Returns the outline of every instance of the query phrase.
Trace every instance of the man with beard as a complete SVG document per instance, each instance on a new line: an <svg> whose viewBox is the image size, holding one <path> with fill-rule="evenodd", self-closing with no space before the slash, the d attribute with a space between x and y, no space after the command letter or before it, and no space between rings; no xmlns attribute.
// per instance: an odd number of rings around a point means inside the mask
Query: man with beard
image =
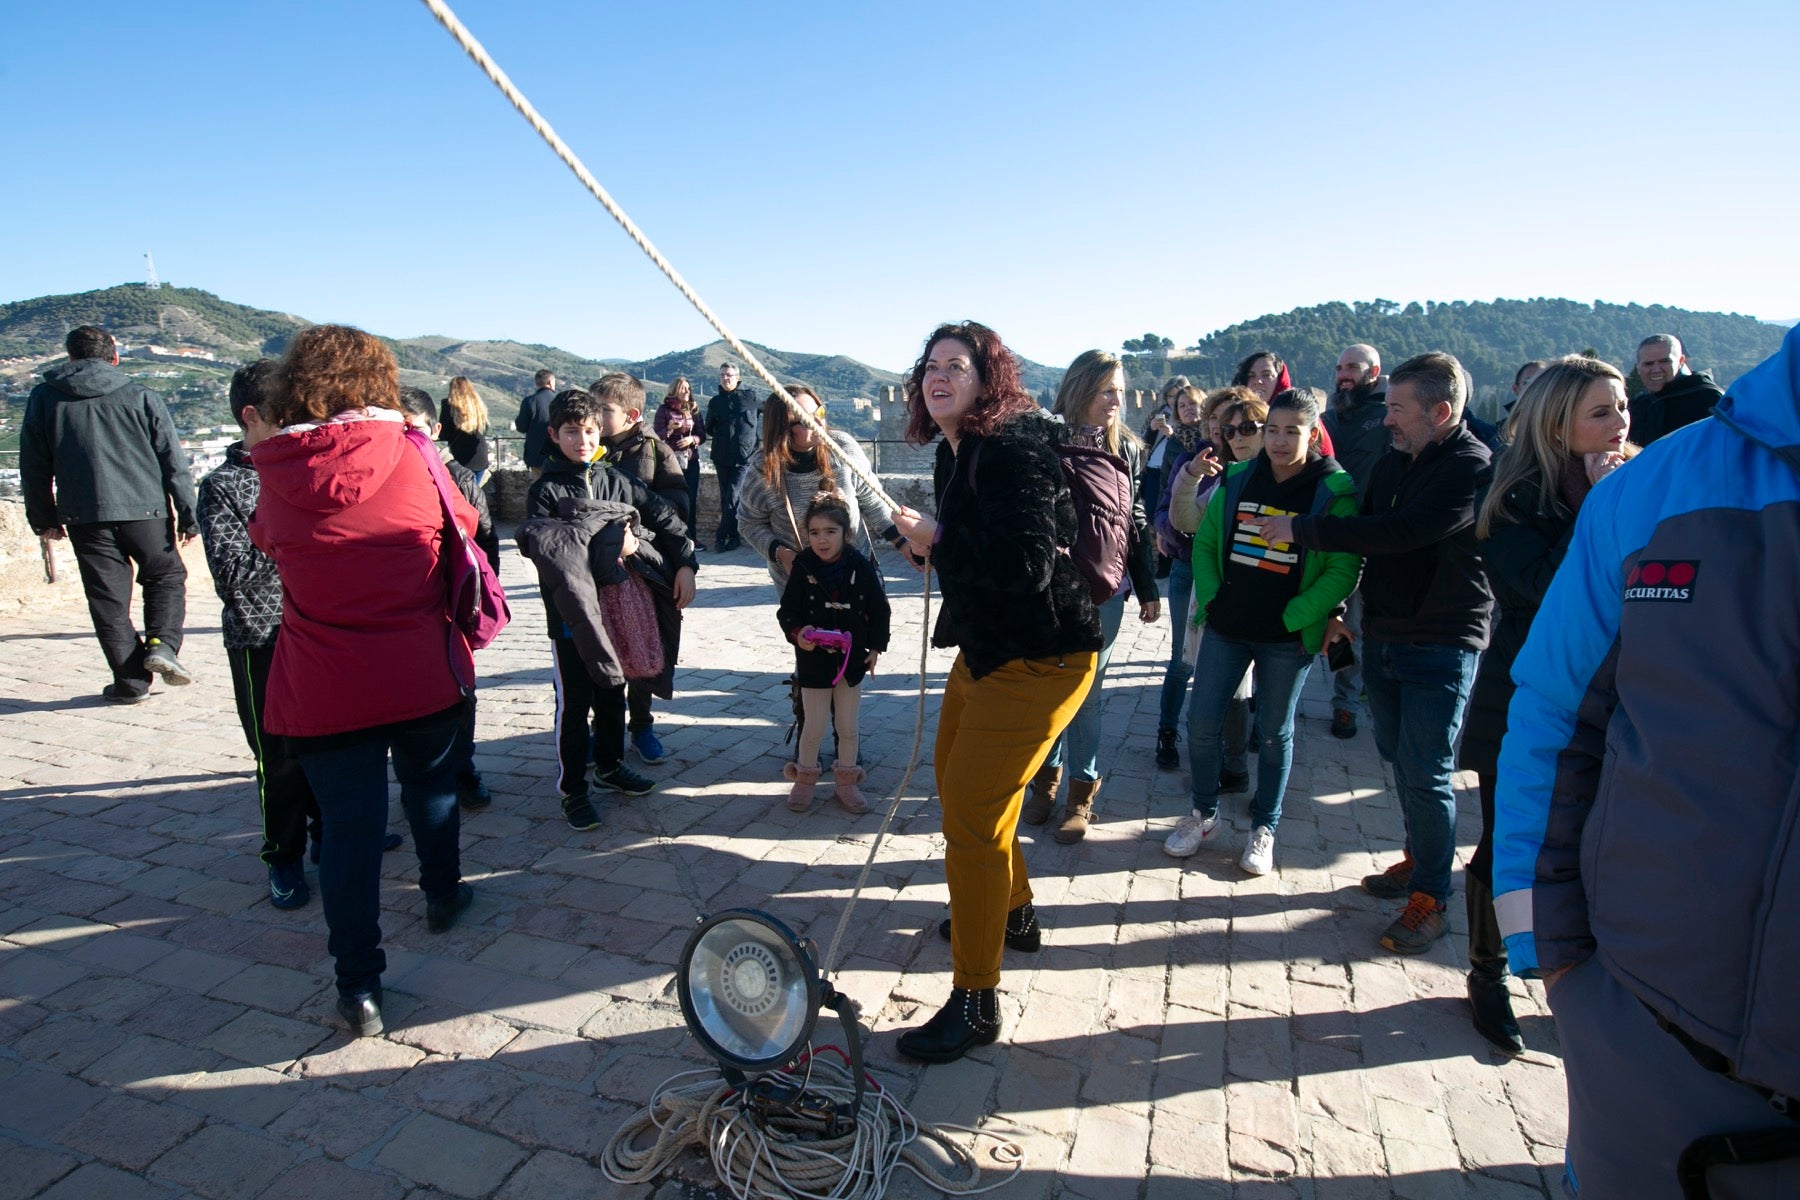
<svg viewBox="0 0 1800 1200"><path fill-rule="evenodd" d="M1680 339L1671 334L1655 334L1640 341L1636 354L1636 371L1646 390L1629 401L1631 440L1642 446L1647 446L1661 437L1707 416L1723 395L1708 372L1695 373L1690 368Z"/></svg>
<svg viewBox="0 0 1800 1200"><path fill-rule="evenodd" d="M1354 344L1341 353L1336 370L1334 393L1323 420L1339 463L1352 476L1360 505L1375 463L1388 451L1392 440L1384 424L1387 381L1382 375L1379 351L1366 344ZM1359 662L1332 674L1333 688L1331 734L1343 740L1355 736L1364 682ZM1347 597L1345 623L1354 630L1362 627L1361 589Z"/></svg>
<svg viewBox="0 0 1800 1200"><path fill-rule="evenodd" d="M739 483L746 465L757 447L761 418L761 408L754 393L739 386L740 370L733 362L721 366L719 388L706 409L705 424L719 485L720 517L715 547L719 551L730 551L741 545L737 520L737 500Z"/></svg>

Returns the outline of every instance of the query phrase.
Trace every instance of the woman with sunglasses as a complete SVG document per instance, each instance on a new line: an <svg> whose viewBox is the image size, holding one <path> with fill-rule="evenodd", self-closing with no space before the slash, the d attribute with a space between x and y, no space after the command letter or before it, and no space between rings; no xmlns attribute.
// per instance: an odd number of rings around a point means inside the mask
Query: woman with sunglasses
<svg viewBox="0 0 1800 1200"><path fill-rule="evenodd" d="M897 547L902 543L885 510L865 483L838 464L836 455L820 444L813 430L773 394L763 405L761 455L743 475L737 502L737 520L740 536L763 555L778 592L785 588L795 557L808 544L802 517L816 493L835 490L854 500L849 509L851 528L846 531L846 544L854 545L865 526L881 531L879 536ZM855 440L841 431L827 431L834 449L870 471L869 460ZM815 391L804 384L789 384L786 390L824 424L827 410Z"/></svg>
<svg viewBox="0 0 1800 1200"><path fill-rule="evenodd" d="M1261 737L1256 795L1251 805L1252 828L1239 863L1248 874L1263 875L1273 869L1274 838L1291 763L1296 704L1313 657L1320 652L1334 611L1356 586L1361 564L1356 555L1313 551L1262 539L1257 521L1268 516L1319 513L1356 515L1355 487L1349 476L1316 445L1324 397L1313 389L1287 389L1266 409L1258 399L1224 409L1220 429L1241 461L1228 469L1202 515L1178 503L1172 517L1178 529L1197 520L1192 560L1196 609L1191 637L1206 629L1198 650L1189 720L1192 811L1165 840L1165 852L1176 857L1190 857L1218 827L1220 735L1227 709L1247 670L1253 672L1258 700L1256 720Z"/></svg>

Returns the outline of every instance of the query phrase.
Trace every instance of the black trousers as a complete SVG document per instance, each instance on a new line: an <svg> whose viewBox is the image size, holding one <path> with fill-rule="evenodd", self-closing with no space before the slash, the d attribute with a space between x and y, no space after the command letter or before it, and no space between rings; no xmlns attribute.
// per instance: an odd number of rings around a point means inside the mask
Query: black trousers
<svg viewBox="0 0 1800 1200"><path fill-rule="evenodd" d="M688 509L684 515L688 522L690 538L699 544L698 508L701 474L700 459L696 454L685 464L684 473L688 497Z"/></svg>
<svg viewBox="0 0 1800 1200"><path fill-rule="evenodd" d="M553 638L559 780L559 790L565 795L585 794L589 790L585 772L591 747L594 766L604 774L621 764L624 754L627 702L625 685L602 687L594 683L571 639ZM590 743L589 728L590 712L592 735Z"/></svg>
<svg viewBox="0 0 1800 1200"><path fill-rule="evenodd" d="M714 460L719 485L720 515L717 537L718 543L733 542L739 540L739 532L736 508L740 483L745 467L744 463L727 463Z"/></svg>
<svg viewBox="0 0 1800 1200"><path fill-rule="evenodd" d="M268 864L298 861L306 849L308 822L317 823L319 812L314 795L290 739L270 732L263 725L265 696L276 641L272 640L266 646L226 650L240 724L255 760L263 829L261 860Z"/></svg>
<svg viewBox="0 0 1800 1200"><path fill-rule="evenodd" d="M131 613L133 576L143 592L144 637L157 637L174 652L179 652L184 618L186 569L175 546L171 522L165 518L124 522L71 525L66 528L76 557L95 631L116 684L124 690L140 693L148 690L152 679L142 662L143 644Z"/></svg>

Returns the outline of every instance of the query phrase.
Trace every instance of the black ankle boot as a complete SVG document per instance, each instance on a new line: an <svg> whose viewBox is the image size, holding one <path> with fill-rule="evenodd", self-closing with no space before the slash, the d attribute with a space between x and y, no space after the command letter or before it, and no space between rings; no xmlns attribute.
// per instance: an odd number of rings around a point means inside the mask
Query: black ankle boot
<svg viewBox="0 0 1800 1200"><path fill-rule="evenodd" d="M1506 986L1507 956L1494 911L1488 885L1465 872L1465 895L1470 933L1469 957L1471 966L1467 979L1467 992L1472 1011L1472 1022L1477 1032L1507 1055L1518 1055L1526 1049L1512 1009L1510 994Z"/></svg>
<svg viewBox="0 0 1800 1200"><path fill-rule="evenodd" d="M930 1063L945 1063L955 1061L977 1046L990 1044L997 1040L1000 1030L996 990L953 988L950 998L944 1007L921 1027L907 1032L898 1039L897 1048L906 1057Z"/></svg>
<svg viewBox="0 0 1800 1200"><path fill-rule="evenodd" d="M1005 931L1005 946L1021 952L1035 952L1041 949L1041 928L1037 921L1033 904L1028 901L1008 913ZM951 939L951 921L947 917L939 925L939 934L946 940Z"/></svg>

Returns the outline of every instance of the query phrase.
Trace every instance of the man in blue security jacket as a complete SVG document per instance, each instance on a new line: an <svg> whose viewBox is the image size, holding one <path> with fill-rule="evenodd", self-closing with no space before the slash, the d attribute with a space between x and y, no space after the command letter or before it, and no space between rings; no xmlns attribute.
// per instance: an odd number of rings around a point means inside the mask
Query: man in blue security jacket
<svg viewBox="0 0 1800 1200"><path fill-rule="evenodd" d="M1717 1196L1800 1197L1800 866L1800 388L1800 330L1790 330L1780 351L1737 382L1710 418L1671 433L1597 486L1581 510L1572 544L1512 672L1517 687L1499 763L1494 864L1495 908L1515 970L1545 977L1564 1052L1570 1111L1564 1190L1573 1197L1681 1197L1678 1165Z"/></svg>

